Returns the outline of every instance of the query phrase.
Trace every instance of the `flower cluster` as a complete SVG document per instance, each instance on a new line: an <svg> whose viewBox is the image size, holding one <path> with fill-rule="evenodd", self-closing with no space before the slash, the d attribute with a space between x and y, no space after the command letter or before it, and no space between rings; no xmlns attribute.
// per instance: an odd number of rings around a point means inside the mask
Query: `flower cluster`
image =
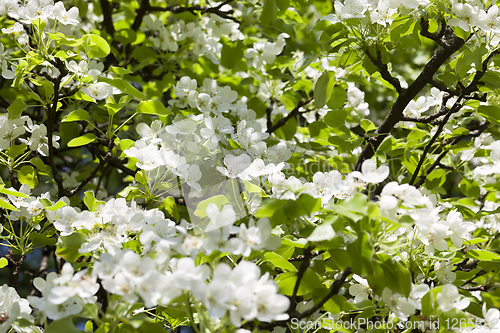
<svg viewBox="0 0 500 333"><path fill-rule="evenodd" d="M74 269L70 263L66 263L63 267L59 276L55 272L49 273L45 280L39 277L35 278L33 282L35 287L42 293L42 297L28 296L29 303L40 311L43 315L52 320L56 320L80 313L83 309L84 305L88 303L94 304L97 301L95 295L99 289L99 285L96 282L96 278L89 275L86 268L75 273Z"/></svg>

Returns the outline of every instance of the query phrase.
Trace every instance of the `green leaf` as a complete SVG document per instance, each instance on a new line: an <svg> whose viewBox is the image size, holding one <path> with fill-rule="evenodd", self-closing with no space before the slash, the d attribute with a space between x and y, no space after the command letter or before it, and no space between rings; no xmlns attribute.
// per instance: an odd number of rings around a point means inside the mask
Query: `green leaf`
<svg viewBox="0 0 500 333"><path fill-rule="evenodd" d="M137 112L140 113L158 115L163 116L168 115L173 113L167 109L160 101L154 100L147 100L149 101L144 101L140 102L137 108Z"/></svg>
<svg viewBox="0 0 500 333"><path fill-rule="evenodd" d="M229 69L236 67L243 57L245 52L245 48L244 44L240 41L236 42L224 44L221 53L221 65Z"/></svg>
<svg viewBox="0 0 500 333"><path fill-rule="evenodd" d="M363 68L367 71L369 75L371 75L376 72L378 71L378 67L374 64L373 63L367 55L364 55L362 60L362 64Z"/></svg>
<svg viewBox="0 0 500 333"><path fill-rule="evenodd" d="M23 111L27 109L29 107L28 106L24 101L20 99L17 99L7 108L8 112L9 119L15 119L20 117Z"/></svg>
<svg viewBox="0 0 500 333"><path fill-rule="evenodd" d="M120 141L119 139L118 145L120 149L120 150L124 151L134 146L135 141L128 139L121 139Z"/></svg>
<svg viewBox="0 0 500 333"><path fill-rule="evenodd" d="M59 45L64 45L74 47L78 46L83 44L83 43L82 39L68 38L64 34L59 32L60 33L47 33L48 37L52 40L56 41Z"/></svg>
<svg viewBox="0 0 500 333"><path fill-rule="evenodd" d="M313 231L307 238L309 241L314 242L332 239L335 237L335 232L330 224L322 224L318 226L317 226Z"/></svg>
<svg viewBox="0 0 500 333"><path fill-rule="evenodd" d="M367 213L368 207L365 195L359 193L350 199L342 201L334 206L334 211L339 214L348 218L354 221L358 221Z"/></svg>
<svg viewBox="0 0 500 333"><path fill-rule="evenodd" d="M7 155L13 158L15 158L23 153L27 148L26 144L22 143L24 144L18 145L11 145L6 151Z"/></svg>
<svg viewBox="0 0 500 333"><path fill-rule="evenodd" d="M5 200L1 198L0 199L0 207L6 209L12 210L14 211L18 211L18 209L9 203Z"/></svg>
<svg viewBox="0 0 500 333"><path fill-rule="evenodd" d="M67 205L64 201L59 201L52 205L51 205L44 207L44 209L52 211L57 211L58 209L63 207Z"/></svg>
<svg viewBox="0 0 500 333"><path fill-rule="evenodd" d="M86 191L84 195L84 202L87 207L89 211L95 211L96 207L96 200L93 191Z"/></svg>
<svg viewBox="0 0 500 333"><path fill-rule="evenodd" d="M142 323L138 330L134 330L135 332L142 333L164 333L167 331L166 330L161 323L152 323L147 321L143 321L146 319L143 319L139 321L142 322Z"/></svg>
<svg viewBox="0 0 500 333"><path fill-rule="evenodd" d="M102 58L107 56L110 52L110 48L108 44L105 39L97 35L91 34L87 34L82 37L82 39L84 42L84 48L89 57L94 58Z"/></svg>
<svg viewBox="0 0 500 333"><path fill-rule="evenodd" d="M120 67L111 66L109 69L111 72L122 75L130 74L133 72L129 70L124 68Z"/></svg>
<svg viewBox="0 0 500 333"><path fill-rule="evenodd" d="M286 200L272 199L268 199L264 201L255 215L258 218L267 217L269 218L273 216L275 212L286 205L288 201Z"/></svg>
<svg viewBox="0 0 500 333"><path fill-rule="evenodd" d="M277 19L278 9L275 0L264 0L264 2L262 12L260 17L260 21L264 24L269 24Z"/></svg>
<svg viewBox="0 0 500 333"><path fill-rule="evenodd" d="M321 210L321 198L313 198L312 196L303 193L299 197L296 201L291 200L285 205L284 209L285 213L288 218L294 218L302 216L310 216L314 212Z"/></svg>
<svg viewBox="0 0 500 333"><path fill-rule="evenodd" d="M94 134L90 133L87 133L79 137L73 139L69 142L67 143L68 147L76 147L85 145L90 143L96 140L96 136Z"/></svg>
<svg viewBox="0 0 500 333"><path fill-rule="evenodd" d="M65 122L82 121L80 120L89 121L89 118L90 119L88 111L82 109L78 109L73 111L62 119L62 122Z"/></svg>
<svg viewBox="0 0 500 333"><path fill-rule="evenodd" d="M175 220L179 220L181 218L180 217L175 200L173 197L168 197L164 199L162 203L164 208Z"/></svg>
<svg viewBox="0 0 500 333"><path fill-rule="evenodd" d="M327 113L324 117L324 123L330 127L338 129L348 136L350 136L350 131L345 124L345 120L347 116L347 112L346 111L342 109L337 109L339 110L332 110Z"/></svg>
<svg viewBox="0 0 500 333"><path fill-rule="evenodd" d="M45 333L81 333L81 331L75 327L71 319L69 318L65 318L52 322L49 326L44 332Z"/></svg>
<svg viewBox="0 0 500 333"><path fill-rule="evenodd" d="M116 88L117 88L123 92L123 93L131 95L142 101L146 100L146 96L141 92L134 87L129 83L126 81L122 79L118 79L104 78L100 77L99 81L105 82Z"/></svg>
<svg viewBox="0 0 500 333"><path fill-rule="evenodd" d="M446 170L442 169L434 169L426 178L425 184L427 189L431 190L444 184L446 180Z"/></svg>
<svg viewBox="0 0 500 333"><path fill-rule="evenodd" d="M310 269L307 269L304 274L298 289L297 295L303 295L321 286L322 286L321 280L315 272ZM278 275L275 279L279 287L279 293L286 295L292 295L297 279L297 272L288 272Z"/></svg>
<svg viewBox="0 0 500 333"><path fill-rule="evenodd" d="M462 193L467 196L475 199L479 198L480 194L480 190L479 185L476 181L472 179L470 180L466 178L463 178L459 185Z"/></svg>
<svg viewBox="0 0 500 333"><path fill-rule="evenodd" d="M95 102L95 100L91 97L80 91L77 91L73 96L76 100L80 100L90 102Z"/></svg>
<svg viewBox="0 0 500 333"><path fill-rule="evenodd" d="M468 250L465 257L475 259L482 261L489 261L500 262L500 255L494 252L489 251L485 250Z"/></svg>
<svg viewBox="0 0 500 333"><path fill-rule="evenodd" d="M126 103L106 103L105 106L107 110L109 115L112 116L118 112L125 106L129 103L128 102Z"/></svg>
<svg viewBox="0 0 500 333"><path fill-rule="evenodd" d="M278 267L284 270L285 271L292 271L296 272L297 271L296 267L287 260L285 259L280 255L274 252L266 252L264 256L266 260L266 261L270 262L273 266L274 267Z"/></svg>
<svg viewBox="0 0 500 333"><path fill-rule="evenodd" d="M54 245L58 242L57 241L56 239L51 237L47 237L47 235L36 233L38 232L33 232L28 236L29 240L31 240L33 244L38 245Z"/></svg>
<svg viewBox="0 0 500 333"><path fill-rule="evenodd" d="M18 178L20 183L28 185L31 189L34 189L38 183L37 173L33 167L25 165L18 172Z"/></svg>
<svg viewBox="0 0 500 333"><path fill-rule="evenodd" d="M493 105L482 105L478 107L477 112L479 114L483 116L489 121L496 124L500 124L500 107Z"/></svg>
<svg viewBox="0 0 500 333"><path fill-rule="evenodd" d="M327 103L327 106L331 109L338 109L343 107L345 103L347 96L346 90L342 87L337 85L333 88L331 96Z"/></svg>
<svg viewBox="0 0 500 333"><path fill-rule="evenodd" d="M346 249L350 257L353 259L351 263L352 269L354 273L361 275L367 274L371 274L373 270L372 265L373 246L369 242L367 233L363 232L359 234L357 239L352 243L347 245Z"/></svg>
<svg viewBox="0 0 500 333"><path fill-rule="evenodd" d="M275 130L274 133L277 137L282 139L285 140L292 140L294 137L297 131L297 122L294 116L293 118L288 119L286 123L282 126Z"/></svg>
<svg viewBox="0 0 500 333"><path fill-rule="evenodd" d="M335 78L335 73L331 71L326 71L328 72L323 73L317 81L315 86L314 93L314 97L315 103L317 108L322 108L330 98L336 81Z"/></svg>
<svg viewBox="0 0 500 333"><path fill-rule="evenodd" d="M57 243L57 248L55 254L60 257L66 260L71 262L75 262L82 254L78 252L81 246L86 240L85 236L80 233L74 233L68 236L60 236Z"/></svg>
<svg viewBox="0 0 500 333"><path fill-rule="evenodd" d="M411 291L412 284L411 280L411 276L408 270L404 268L398 263L393 260L391 256L385 255L378 255L383 258L383 262L381 264L385 277L384 281L390 289L407 297L408 297Z"/></svg>
<svg viewBox="0 0 500 333"><path fill-rule="evenodd" d="M40 158L36 157L35 157L30 160L31 164L32 164L38 169L43 172L48 173L49 173L49 169L48 168L43 162Z"/></svg>
<svg viewBox="0 0 500 333"><path fill-rule="evenodd" d="M2 184L0 189L0 193L7 195L15 196L16 197L29 198L29 195L26 194L18 191L9 189L5 189L3 184Z"/></svg>
<svg viewBox="0 0 500 333"><path fill-rule="evenodd" d="M120 42L124 45L130 44L134 42L135 41L137 37L137 33L132 29L124 29L116 32L114 36L114 39Z"/></svg>
<svg viewBox="0 0 500 333"><path fill-rule="evenodd" d="M495 90L500 89L500 73L496 71L492 71L490 70L485 73L481 79L481 81L483 81L487 87L493 89L491 90Z"/></svg>
<svg viewBox="0 0 500 333"><path fill-rule="evenodd" d="M220 210L222 206L223 206L229 202L225 195L217 195L212 197L211 197L200 202L199 202L195 211L194 214L200 218L203 218L207 216L206 213L207 206L211 203L215 203L219 209Z"/></svg>
<svg viewBox="0 0 500 333"><path fill-rule="evenodd" d="M0 268L2 268L8 265L8 261L5 257L1 257L3 258L0 258Z"/></svg>

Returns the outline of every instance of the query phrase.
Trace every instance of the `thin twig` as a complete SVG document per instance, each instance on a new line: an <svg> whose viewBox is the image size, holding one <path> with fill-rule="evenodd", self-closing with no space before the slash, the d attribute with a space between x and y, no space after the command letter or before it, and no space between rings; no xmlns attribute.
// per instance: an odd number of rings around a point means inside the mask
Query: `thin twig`
<svg viewBox="0 0 500 333"><path fill-rule="evenodd" d="M300 113L299 109L304 106L311 102L313 99L313 97L311 97L307 100L299 102L297 106L284 118L280 119L277 123L267 128L267 133L272 133L287 123L288 120L296 116Z"/></svg>
<svg viewBox="0 0 500 333"><path fill-rule="evenodd" d="M352 272L351 268L350 267L346 267L340 278L334 281L327 295L317 304L312 308L299 314L298 317L299 319L308 317L318 310L333 296L338 294L340 290L341 287L348 277Z"/></svg>
<svg viewBox="0 0 500 333"><path fill-rule="evenodd" d="M366 49L364 53L365 53L370 60L378 69L383 79L390 83L396 90L397 92L401 94L403 90L401 86L400 81L395 77L390 74L387 64L383 63L382 61L382 57L380 47L379 49L377 44L377 58L374 58L369 49Z"/></svg>

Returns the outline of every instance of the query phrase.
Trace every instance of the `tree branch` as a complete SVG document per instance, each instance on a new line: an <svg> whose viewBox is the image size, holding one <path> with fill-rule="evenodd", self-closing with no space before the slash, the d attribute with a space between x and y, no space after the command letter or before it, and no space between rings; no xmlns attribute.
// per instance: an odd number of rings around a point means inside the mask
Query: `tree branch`
<svg viewBox="0 0 500 333"><path fill-rule="evenodd" d="M457 100L454 104L452 108L447 112L444 119L440 123L436 132L424 149L423 153L415 170L409 183L409 185L413 185L419 173L421 167L425 160L425 158L430 149L441 133L445 125L448 121L452 114L457 112L463 107L460 103L462 96L459 96ZM443 107L446 108L446 103L443 98Z"/></svg>
<svg viewBox="0 0 500 333"><path fill-rule="evenodd" d="M9 277L8 282L9 286L10 286L17 290L18 289L19 279L19 275L21 266L26 258L25 255L22 255L19 260L15 260L13 251L9 248L8 253L8 254L4 256L8 261L9 273Z"/></svg>
<svg viewBox="0 0 500 333"><path fill-rule="evenodd" d="M150 0L142 0L140 6L137 10L136 12L136 16L133 23L131 27L132 30L137 31L141 25L144 17L148 12L148 8L150 8L151 7L149 1Z"/></svg>
<svg viewBox="0 0 500 333"><path fill-rule="evenodd" d="M272 133L287 123L287 121L293 117L297 116L300 112L299 111L300 108L306 105L312 101L314 97L310 97L308 100L299 102L297 106L284 118L280 119L277 123L267 128L267 133Z"/></svg>
<svg viewBox="0 0 500 333"><path fill-rule="evenodd" d="M112 150L114 146L114 143L111 137L109 140L108 138L108 149L106 155L104 156L105 157L100 159L100 163L99 164L88 177L79 184L79 186L72 190L68 192L68 197L70 197L76 194L88 184L96 175L99 171L109 160L112 156Z"/></svg>
<svg viewBox="0 0 500 333"><path fill-rule="evenodd" d="M408 104L419 93L447 59L464 45L465 41L455 35L451 27L445 25L438 34L427 34L441 46L437 48L429 61L424 67L421 73L409 87L401 92L388 114L376 130L374 134L375 140L366 145L360 154L354 168L356 170L361 170L361 166L364 161L371 158L386 136L401 119L404 110ZM421 22L422 31L421 33L424 37L428 31L428 21L422 17Z"/></svg>
<svg viewBox="0 0 500 333"><path fill-rule="evenodd" d="M54 159L53 135L54 131L54 127L56 123L57 113L57 104L58 104L60 95L59 94L60 86L62 78L68 73L64 64L60 59L56 58L52 63L60 72L59 76L54 79L47 75L47 79L53 83L54 87L54 91L52 103L50 105L46 110L47 118L46 124L47 130L48 144L49 152L48 156L49 164L51 168L55 182L57 183L58 191L58 199L66 195L67 191L64 187L63 182L63 178L57 169Z"/></svg>
<svg viewBox="0 0 500 333"><path fill-rule="evenodd" d="M392 85L400 95L404 90L401 86L400 81L389 73L388 66L382 62L382 58L381 51L378 47L378 44L377 46L377 58L374 58L371 54L369 49L366 49L364 53L365 53L370 60L378 69L383 79L384 79Z"/></svg>
<svg viewBox="0 0 500 333"><path fill-rule="evenodd" d="M226 0L222 2L218 5L214 7L205 7L197 5L186 7L180 5L176 5L164 7L156 6L151 6L149 0L142 0L140 6L136 11L137 15L130 29L137 31L142 23L144 16L151 12L159 11L164 12L169 12L177 14L185 12L189 12L196 16L196 12L201 12L201 14L212 13L222 18L227 19L238 23L242 22L231 16L234 12L233 10L227 11L221 11L221 8L225 5L230 3L235 0Z"/></svg>
<svg viewBox="0 0 500 333"><path fill-rule="evenodd" d="M107 33L113 37L114 37L115 30L112 18L112 8L108 0L99 0L99 1L103 15L103 25L106 30Z"/></svg>
<svg viewBox="0 0 500 333"><path fill-rule="evenodd" d="M235 0L225 0L215 7L204 7L197 5L192 6L188 7L184 7L179 5L164 7L150 6L147 11L168 11L176 14L186 12L190 12L194 15L196 11L201 11L201 14L210 13L216 14L220 17L231 20L237 23L241 23L242 22L233 17L229 15L233 13L232 10L225 12L221 11L221 8L225 5L230 3Z"/></svg>
<svg viewBox="0 0 500 333"><path fill-rule="evenodd" d="M299 268L297 275L297 279L294 287L292 296L291 297L291 301L290 310L294 308L296 304L296 300L297 294L302 278L310 264L311 256L311 254L313 247L308 247L304 249L304 255L303 253L304 259Z"/></svg>
<svg viewBox="0 0 500 333"><path fill-rule="evenodd" d="M448 169L452 167L441 164L441 160L445 157L449 150L444 150L436 159L432 165L426 169L426 170L419 180L415 185L416 188L419 188L425 181L427 175L434 170L438 166L444 169ZM455 137L451 141L447 141L443 144L452 146L456 144L461 140L467 137L477 137L481 135L487 128L490 122L486 122L475 130L467 134Z"/></svg>
<svg viewBox="0 0 500 333"><path fill-rule="evenodd" d="M340 278L337 280L335 280L330 289L329 293L317 304L312 308L299 314L298 317L299 319L308 317L318 310L333 296L338 294L340 290L341 287L348 277L352 272L351 268L350 267L346 267Z"/></svg>
<svg viewBox="0 0 500 333"><path fill-rule="evenodd" d="M477 273L470 279L464 282L461 286L462 287L468 284L473 282L473 280L483 275L487 274L487 271L483 270L482 270Z"/></svg>
<svg viewBox="0 0 500 333"><path fill-rule="evenodd" d="M109 164L117 168L126 174L131 176L135 176L136 172L124 166L123 162L117 158L113 157L108 160L108 162Z"/></svg>
<svg viewBox="0 0 500 333"><path fill-rule="evenodd" d="M287 260L290 262L299 261L305 260L306 259L305 255L298 255L297 257L293 257ZM313 253L312 252L310 257L313 258L318 256L325 252L325 250L320 250L320 251Z"/></svg>

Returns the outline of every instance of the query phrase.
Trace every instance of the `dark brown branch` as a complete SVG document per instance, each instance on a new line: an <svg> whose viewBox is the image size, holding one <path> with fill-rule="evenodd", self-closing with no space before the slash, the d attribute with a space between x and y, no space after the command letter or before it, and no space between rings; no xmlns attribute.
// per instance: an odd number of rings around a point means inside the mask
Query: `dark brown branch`
<svg viewBox="0 0 500 333"><path fill-rule="evenodd" d="M308 247L304 249L304 259L301 264L297 273L297 279L294 287L292 296L291 297L291 301L290 310L295 309L297 293L302 279L305 272L308 268L310 264L311 257L312 247Z"/></svg>
<svg viewBox="0 0 500 333"><path fill-rule="evenodd" d="M266 108L266 124L268 129L272 128L272 114L274 103L274 101L271 97L270 102L268 108Z"/></svg>
<svg viewBox="0 0 500 333"><path fill-rule="evenodd" d="M64 64L61 60L56 58L55 62L52 62L55 67L59 70L60 74L55 79L47 75L47 79L53 83L54 87L54 93L52 103L46 108L47 120L46 122L47 132L49 153L48 158L49 162L53 175L53 177L57 185L58 189L58 199L66 195L67 191L64 187L63 182L63 178L57 169L54 159L53 135L54 131L54 127L56 123L57 113L57 105L60 97L59 93L61 81L64 76L68 73Z"/></svg>
<svg viewBox="0 0 500 333"><path fill-rule="evenodd" d="M445 125L448 121L452 114L456 113L462 108L462 104L459 104L462 98L460 95L457 100L451 109L446 114L444 119L440 123L436 132L429 142L427 144L424 150L417 166L415 170L409 183L411 185L413 185L425 160L427 154L436 140L440 136L443 129ZM443 98L443 107L446 108L446 103Z"/></svg>
<svg viewBox="0 0 500 333"><path fill-rule="evenodd" d="M308 317L318 310L333 296L338 294L340 290L341 287L348 277L352 272L351 268L347 266L339 279L334 281L327 295L317 304L312 308L299 314L298 317L299 319Z"/></svg>
<svg viewBox="0 0 500 333"><path fill-rule="evenodd" d="M429 30L429 23L427 19L423 18L422 17L420 22L421 26L421 30L420 34L425 37L434 41L439 45L443 47L447 45L446 44L444 40L442 40L442 39L445 34L448 27L444 18L441 21L441 28L438 32L432 33Z"/></svg>
<svg viewBox="0 0 500 333"><path fill-rule="evenodd" d="M401 121L415 122L428 124L431 123L438 118L447 114L448 110L446 107L442 107L439 109L441 110L436 113L428 116L418 117L420 118L412 117L404 117L406 116L401 117ZM445 101L443 98L444 105L446 105L446 101L450 98L449 97L445 99L447 100Z"/></svg>
<svg viewBox="0 0 500 333"><path fill-rule="evenodd" d="M79 185L79 186L72 190L68 192L68 197L70 197L76 194L82 189L96 176L99 171L109 160L112 156L112 150L114 146L114 143L111 137L109 140L108 138L108 149L106 155L102 158L100 158L100 162L99 164L87 178L82 181Z"/></svg>
<svg viewBox="0 0 500 333"><path fill-rule="evenodd" d="M457 270L462 271L466 271L466 272L476 268L479 261L477 260L470 260L469 258L465 258L464 260L457 264L456 265Z"/></svg>
<svg viewBox="0 0 500 333"><path fill-rule="evenodd" d="M477 273L470 279L464 282L461 286L462 287L466 285L474 282L474 283L476 282L472 281L479 277L488 273L486 272L488 271L482 270Z"/></svg>
<svg viewBox="0 0 500 333"><path fill-rule="evenodd" d="M117 168L126 174L131 176L135 176L136 172L124 166L123 162L117 158L114 158L114 157L110 159L109 158L108 163L111 165Z"/></svg>
<svg viewBox="0 0 500 333"><path fill-rule="evenodd" d="M290 262L299 261L305 260L306 259L305 255L298 255L297 257L293 257L287 260ZM313 253L312 252L310 257L313 258L318 256L325 252L325 250L320 250L320 251Z"/></svg>
<svg viewBox="0 0 500 333"><path fill-rule="evenodd" d="M436 159L432 165L426 169L426 170L419 180L415 185L416 188L418 188L424 183L426 179L426 175L430 174L435 168L439 166L444 169L455 169L451 167L441 164L441 160L445 157L449 150L444 150ZM468 137L477 137L481 135L487 128L490 122L486 122L480 126L476 129L468 133L454 138L450 140L445 141L442 145L448 145L452 146L456 144L461 140Z"/></svg>
<svg viewBox="0 0 500 333"><path fill-rule="evenodd" d="M413 184L417 177L421 166L429 149L440 134L444 126L447 122L452 114L459 111L462 106L458 104L461 100L463 96L471 94L473 92L478 90L478 85L481 84L480 80L486 72L490 60L495 56L500 53L500 49L497 49L490 54L482 63L482 71L478 71L471 82L466 88L459 84L461 88L461 93L451 110L440 123L437 131L426 147L409 184ZM439 156L429 169L433 169L440 164L440 160L446 155L447 151L443 151ZM480 135L487 127L489 123L484 123L474 135L470 133L466 136ZM425 180L425 175L430 172L426 172L421 178L418 183L418 188ZM465 136L461 136L456 139L455 143L461 140ZM444 101L442 105L446 105Z"/></svg>
<svg viewBox="0 0 500 333"><path fill-rule="evenodd" d="M428 32L428 21L422 17L421 24L422 29L421 33L422 35L438 41L441 46L437 48L429 61L424 67L422 71L412 84L407 89L402 91L399 95L388 114L376 130L374 134L375 139L364 147L355 164L355 170L360 170L363 162L367 159L371 158L386 136L401 119L404 110L408 104L424 87L449 57L457 51L464 45L465 41L455 35L452 28L447 26L443 27L440 32L436 34L432 34ZM461 94L464 96L467 94Z"/></svg>
<svg viewBox="0 0 500 333"><path fill-rule="evenodd" d="M100 3L103 16L103 25L106 30L107 33L113 37L115 32L115 30L112 18L112 8L108 0L99 0L99 4Z"/></svg>
<svg viewBox="0 0 500 333"><path fill-rule="evenodd" d="M460 93L454 90L450 89L443 83L435 81L432 77L428 81L428 83L432 86L453 96L458 96Z"/></svg>
<svg viewBox="0 0 500 333"><path fill-rule="evenodd" d="M214 14L222 18L227 19L238 23L242 22L230 15L234 13L234 10L226 11L221 11L221 8L225 5L230 3L235 0L226 0L222 2L218 5L214 7L205 7L197 5L186 7L180 5L166 6L168 7L151 6L149 0L142 0L140 7L136 10L137 15L131 27L133 30L137 31L142 23L144 16L151 12L170 12L176 14L185 12L189 12L195 15L197 11L202 13L200 14L210 13Z"/></svg>
<svg viewBox="0 0 500 333"><path fill-rule="evenodd" d="M364 53L365 53L370 60L378 69L383 79L390 83L396 90L397 92L401 94L403 90L401 86L400 81L395 77L390 74L387 64L386 64L382 62L382 58L381 51L377 44L377 51L376 49L377 54L377 58L374 58L369 49L366 49Z"/></svg>
<svg viewBox="0 0 500 333"><path fill-rule="evenodd" d="M14 173L14 169L12 169L9 165L9 175L11 183L11 186L17 190L19 190L21 186L20 182L18 180L15 176Z"/></svg>
<svg viewBox="0 0 500 333"><path fill-rule="evenodd" d="M472 291L488 291L490 287L489 286L485 286L479 285L481 286L467 287L462 287L463 290Z"/></svg>
<svg viewBox="0 0 500 333"><path fill-rule="evenodd" d="M148 12L148 10L150 6L149 0L142 0L140 6L137 10L136 12L136 16L133 23L131 27L132 30L137 31L141 25L144 17Z"/></svg>
<svg viewBox="0 0 500 333"><path fill-rule="evenodd" d="M20 269L25 259L25 255L22 255L19 260L15 260L13 251L9 248L8 253L8 254L4 256L8 261L9 275L8 284L12 287L17 290L19 282L19 277Z"/></svg>
<svg viewBox="0 0 500 333"><path fill-rule="evenodd" d="M109 163L107 163L101 175L98 180L98 182L96 186L95 195L97 198L97 193L99 192L101 184L103 180L108 173L111 167Z"/></svg>
<svg viewBox="0 0 500 333"><path fill-rule="evenodd" d="M179 5L177 5L166 7L161 7L151 6L147 9L150 11L168 11L176 14L186 12L190 12L194 15L196 11L200 11L202 15L206 13L211 13L215 14L220 17L231 20L237 23L242 23L240 21L230 15L234 12L232 10L225 12L220 10L223 6L230 3L235 0L225 0L215 7L204 7L197 5L192 6L188 7L184 7Z"/></svg>
<svg viewBox="0 0 500 333"><path fill-rule="evenodd" d="M280 119L277 123L267 128L267 133L272 133L287 123L287 121L293 117L297 116L300 112L299 111L300 108L306 105L312 101L314 97L312 97L308 99L309 100L299 102L297 106L284 118Z"/></svg>

